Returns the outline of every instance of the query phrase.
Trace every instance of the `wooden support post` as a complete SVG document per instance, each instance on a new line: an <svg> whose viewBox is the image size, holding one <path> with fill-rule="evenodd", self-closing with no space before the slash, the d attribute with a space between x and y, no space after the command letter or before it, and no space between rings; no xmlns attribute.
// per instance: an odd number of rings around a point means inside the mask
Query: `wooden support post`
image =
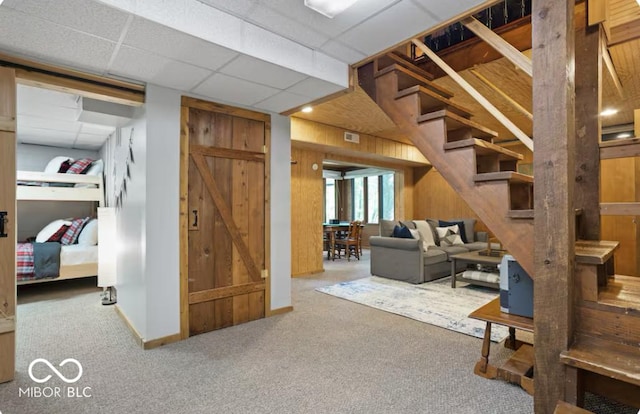
<svg viewBox="0 0 640 414"><path fill-rule="evenodd" d="M533 74L533 134L536 138L536 151L534 155L534 174L536 183L534 189L534 299L534 328L536 337L535 356L535 385L534 408L537 414L552 414L557 401L565 399L566 367L559 361L560 353L569 347L573 327L572 312L575 245L575 225L574 194L575 172L574 162L575 144L574 23L574 1L538 0L533 2L532 16Z"/></svg>
<svg viewBox="0 0 640 414"><path fill-rule="evenodd" d="M575 31L575 57L576 61L575 86L576 141L575 152L576 167L575 172L575 208L582 209L582 214L579 219L581 223L581 233L578 237L587 240L600 240L600 151L599 144L601 133L601 123L599 115L601 110L602 92L602 30L600 25L592 26L577 24L580 28Z"/></svg>

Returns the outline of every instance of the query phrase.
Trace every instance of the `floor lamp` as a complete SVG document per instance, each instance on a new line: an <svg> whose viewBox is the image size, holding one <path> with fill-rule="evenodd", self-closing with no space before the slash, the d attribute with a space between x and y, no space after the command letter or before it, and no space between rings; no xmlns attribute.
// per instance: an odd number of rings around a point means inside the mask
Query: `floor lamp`
<svg viewBox="0 0 640 414"><path fill-rule="evenodd" d="M103 288L103 292L102 305L111 305L117 303L115 287L117 281L116 262L116 223L115 208L111 207L103 207L98 209L98 286Z"/></svg>

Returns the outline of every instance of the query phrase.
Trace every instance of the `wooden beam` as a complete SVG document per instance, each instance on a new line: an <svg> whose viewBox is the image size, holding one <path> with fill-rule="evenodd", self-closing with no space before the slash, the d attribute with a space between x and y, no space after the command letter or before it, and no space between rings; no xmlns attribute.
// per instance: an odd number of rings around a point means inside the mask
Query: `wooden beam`
<svg viewBox="0 0 640 414"><path fill-rule="evenodd" d="M11 316L12 317L8 317L0 318L0 334L8 333L16 331L15 330L15 317Z"/></svg>
<svg viewBox="0 0 640 414"><path fill-rule="evenodd" d="M613 202L609 203L600 203L600 215L636 216L640 216L640 202L616 203Z"/></svg>
<svg viewBox="0 0 640 414"><path fill-rule="evenodd" d="M609 13L608 5L608 0L588 0L587 5L588 25L591 26L599 24L604 22L608 20L608 11Z"/></svg>
<svg viewBox="0 0 640 414"><path fill-rule="evenodd" d="M265 281L257 282L211 289L190 293L189 294L189 304L191 305L211 301L255 292L264 291L266 286Z"/></svg>
<svg viewBox="0 0 640 414"><path fill-rule="evenodd" d="M244 150L221 148L216 148L193 144L190 147L191 152L211 157L217 157L241 160L263 162L265 161L265 153Z"/></svg>
<svg viewBox="0 0 640 414"><path fill-rule="evenodd" d="M471 16L469 16L461 21L462 24L482 39L499 52L506 58L519 68L530 76L532 76L532 64L531 59L526 56L486 26Z"/></svg>
<svg viewBox="0 0 640 414"><path fill-rule="evenodd" d="M575 196L574 200L575 208L582 210L579 239L588 240L600 240L600 211L599 207L600 187L600 150L599 143L601 135L601 117L597 115L601 112L602 92L602 70L603 34L600 25L590 26L585 24L583 29L576 29L575 34L575 113L576 117L575 174Z"/></svg>
<svg viewBox="0 0 640 414"><path fill-rule="evenodd" d="M450 67L422 42L416 38L411 41L426 54L428 58L438 65L443 70L468 93L485 108L488 112L511 132L528 148L533 152L533 141L521 130L463 78Z"/></svg>
<svg viewBox="0 0 640 414"><path fill-rule="evenodd" d="M469 72L477 78L487 86L493 90L501 96L518 111L531 120L533 120L533 114L531 113L525 108L503 91L481 74L475 69L470 69Z"/></svg>
<svg viewBox="0 0 640 414"><path fill-rule="evenodd" d="M533 47L533 134L536 138L536 152L534 158L534 235L534 326L536 337L546 339L535 346L535 382L534 409L537 414L552 414L558 400L565 400L565 366L559 361L560 353L569 347L573 329L573 319L575 236L574 184L575 180L575 134L574 35L574 1L563 2L555 0L537 0L532 3Z"/></svg>
<svg viewBox="0 0 640 414"><path fill-rule="evenodd" d="M611 77L620 98L624 98L624 90L614 64L611 58L608 48L606 44L606 37L602 36L602 56L606 68Z"/></svg>

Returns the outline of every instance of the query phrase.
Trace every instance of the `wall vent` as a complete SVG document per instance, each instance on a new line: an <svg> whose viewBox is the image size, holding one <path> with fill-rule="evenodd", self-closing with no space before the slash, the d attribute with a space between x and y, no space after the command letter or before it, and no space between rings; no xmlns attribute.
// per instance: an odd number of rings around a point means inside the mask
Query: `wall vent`
<svg viewBox="0 0 640 414"><path fill-rule="evenodd" d="M359 143L359 135L355 133L349 132L344 132L344 140L348 142L355 143Z"/></svg>

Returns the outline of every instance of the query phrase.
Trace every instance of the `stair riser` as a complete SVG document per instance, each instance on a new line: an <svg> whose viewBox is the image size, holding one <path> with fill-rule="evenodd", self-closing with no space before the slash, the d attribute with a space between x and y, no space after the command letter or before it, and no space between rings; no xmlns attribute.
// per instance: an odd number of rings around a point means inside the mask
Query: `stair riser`
<svg viewBox="0 0 640 414"><path fill-rule="evenodd" d="M510 171L517 171L517 161L513 160L501 160L501 154L487 155L476 155L477 174L487 173L491 172Z"/></svg>
<svg viewBox="0 0 640 414"><path fill-rule="evenodd" d="M509 205L511 210L529 210L534 208L533 200L533 183L510 183L509 186L510 194L509 201Z"/></svg>
<svg viewBox="0 0 640 414"><path fill-rule="evenodd" d="M625 313L622 309L611 308L607 309L603 306L596 307L578 306L576 309L576 330L577 332L607 340L637 347L640 343L640 314L636 312Z"/></svg>

